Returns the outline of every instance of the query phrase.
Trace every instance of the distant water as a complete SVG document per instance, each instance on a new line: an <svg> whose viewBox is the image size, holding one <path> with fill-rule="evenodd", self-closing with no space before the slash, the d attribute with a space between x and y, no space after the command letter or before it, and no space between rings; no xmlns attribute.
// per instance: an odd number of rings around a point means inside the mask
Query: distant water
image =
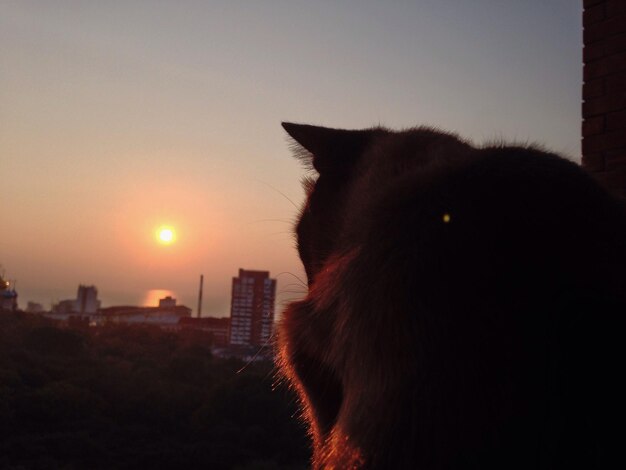
<svg viewBox="0 0 626 470"><path fill-rule="evenodd" d="M195 317L197 309L197 293L193 292L187 292L183 290L161 289L156 289L141 290L134 292L130 291L116 292L101 292L102 307L125 305L150 306L158 306L159 300L165 297L170 296L176 299L178 305L183 305L192 309ZM219 317L228 316L230 312L230 292L213 295L205 291L203 303L203 315L208 316L215 316Z"/></svg>
<svg viewBox="0 0 626 470"><path fill-rule="evenodd" d="M98 295L102 307L121 306L158 306L159 299L163 298L169 295L177 300L177 305L183 305L192 309L192 315L197 316L198 293L194 291L186 291L182 289L173 290L169 289L129 290L112 290L98 288ZM52 305L63 299L76 299L76 288L49 288L33 289L24 283L17 284L19 308L26 309L28 301L40 303L46 309L50 309ZM213 292L205 288L202 312L202 316L225 317L230 315L231 290L220 292ZM276 314L278 318L283 309L286 300L294 300L294 295L290 293L286 294L287 299L281 296L279 291L276 306Z"/></svg>
<svg viewBox="0 0 626 470"><path fill-rule="evenodd" d="M169 296L176 298L178 304L184 304L187 302L191 307L193 298L189 295L184 298L180 298L177 291L166 289L152 289L144 291L135 292L121 291L114 292L99 290L98 295L103 307L126 305L149 306L158 306L159 299ZM20 308L26 308L28 301L32 301L40 303L47 309L61 300L68 299L76 299L76 289L30 289L27 287L22 287L18 285L17 287L18 295L18 303Z"/></svg>

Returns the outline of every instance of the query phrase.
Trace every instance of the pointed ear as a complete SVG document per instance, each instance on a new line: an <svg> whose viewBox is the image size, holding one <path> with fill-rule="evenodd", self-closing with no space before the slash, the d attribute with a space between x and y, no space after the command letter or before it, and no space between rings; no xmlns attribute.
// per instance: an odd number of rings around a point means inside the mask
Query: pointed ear
<svg viewBox="0 0 626 470"><path fill-rule="evenodd" d="M312 166L320 173L341 173L349 170L352 165L369 145L374 135L382 133L383 129L349 130L335 129L302 124L283 122L282 126L289 135L304 149L312 155Z"/></svg>

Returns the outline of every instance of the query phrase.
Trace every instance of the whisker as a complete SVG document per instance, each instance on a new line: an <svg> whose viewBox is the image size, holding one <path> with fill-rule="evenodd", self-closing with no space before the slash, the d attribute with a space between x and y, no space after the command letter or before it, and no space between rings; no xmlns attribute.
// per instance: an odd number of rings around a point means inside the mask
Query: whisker
<svg viewBox="0 0 626 470"><path fill-rule="evenodd" d="M299 281L302 286L306 286L308 290L308 284L301 279L301 278L294 274L290 272L285 271L277 274L276 277L277 278L282 275L290 275L296 279L298 281Z"/></svg>
<svg viewBox="0 0 626 470"><path fill-rule="evenodd" d="M250 360L245 363L240 369L236 371L236 374L239 374L252 364L265 348L267 348L270 343L270 342L274 340L276 334L274 330L272 330L272 332L265 342L260 346L259 347L257 351Z"/></svg>
<svg viewBox="0 0 626 470"><path fill-rule="evenodd" d="M265 182L257 179L256 181L260 183L264 184L282 196L289 202L298 210L300 210L300 207L296 204L287 196L282 192L268 183Z"/></svg>
<svg viewBox="0 0 626 470"><path fill-rule="evenodd" d="M269 234L270 236L283 235L291 235L289 236L293 237L293 232L291 231L282 231L280 232L276 232Z"/></svg>
<svg viewBox="0 0 626 470"><path fill-rule="evenodd" d="M283 289L301 288L303 288L307 287L299 283L291 283L284 286L283 285Z"/></svg>
<svg viewBox="0 0 626 470"><path fill-rule="evenodd" d="M284 219L277 218L275 219L260 219L249 222L252 223L271 222L277 222L293 224L293 220L288 218L282 218Z"/></svg>

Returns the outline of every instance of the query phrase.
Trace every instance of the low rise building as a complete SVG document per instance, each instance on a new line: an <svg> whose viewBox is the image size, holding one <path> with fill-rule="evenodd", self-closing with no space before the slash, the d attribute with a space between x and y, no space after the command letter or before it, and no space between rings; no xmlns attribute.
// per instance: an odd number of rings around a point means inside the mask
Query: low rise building
<svg viewBox="0 0 626 470"><path fill-rule="evenodd" d="M43 313L45 310L42 304L35 302L29 301L26 308L26 312L31 313Z"/></svg>
<svg viewBox="0 0 626 470"><path fill-rule="evenodd" d="M137 323L150 324L167 327L176 327L181 319L191 317L191 309L182 305L176 305L176 299L169 297L159 300L159 307L128 306L114 306L100 309L97 315L96 324L111 323Z"/></svg>
<svg viewBox="0 0 626 470"><path fill-rule="evenodd" d="M184 317L179 320L179 325L182 330L189 329L199 330L210 333L213 339L213 346L225 346L229 344L230 332L230 318L226 317L225 318L207 317L200 318Z"/></svg>

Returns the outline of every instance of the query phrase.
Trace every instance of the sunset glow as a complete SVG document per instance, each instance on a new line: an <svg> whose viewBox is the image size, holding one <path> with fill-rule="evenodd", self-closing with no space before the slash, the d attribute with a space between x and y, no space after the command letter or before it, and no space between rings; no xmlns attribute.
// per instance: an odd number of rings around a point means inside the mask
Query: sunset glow
<svg viewBox="0 0 626 470"><path fill-rule="evenodd" d="M0 264L17 284L20 308L31 301L48 305L51 299L69 299L80 283L96 285L104 307L140 303L144 292L153 288L172 288L181 304L192 306L197 302L197 273L205 273L206 311L219 317L230 313L231 277L240 267L305 275L293 244L292 223L305 196L300 183L305 170L293 156L279 122L288 121L355 129L381 125L396 129L427 125L455 132L473 141L535 141L576 159L580 159L581 3L563 0L552 2L359 2L359 9L347 2L186 2L183 9L177 2L37 2L1 2L0 150L3 172L3 211ZM291 298L288 275L278 278L280 301ZM446 207L432 220L448 228L458 223L458 213L443 221Z"/></svg>
<svg viewBox="0 0 626 470"><path fill-rule="evenodd" d="M154 307L159 305L159 300L164 298L168 296L175 298L177 297L176 293L171 290L165 289L149 289L145 294L141 303L141 305L150 307Z"/></svg>

